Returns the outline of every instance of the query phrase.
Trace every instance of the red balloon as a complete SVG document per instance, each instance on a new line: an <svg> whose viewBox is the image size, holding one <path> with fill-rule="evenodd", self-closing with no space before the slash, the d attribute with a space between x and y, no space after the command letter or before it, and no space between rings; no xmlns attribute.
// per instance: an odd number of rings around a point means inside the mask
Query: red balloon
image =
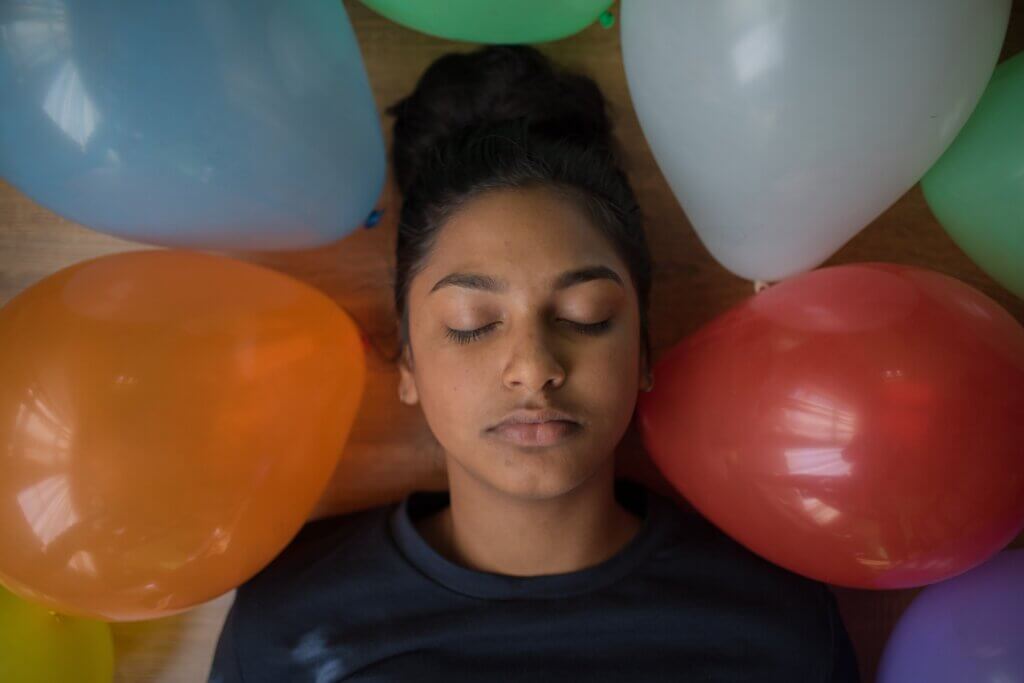
<svg viewBox="0 0 1024 683"><path fill-rule="evenodd" d="M639 398L638 417L647 450L670 483L716 526L760 556L799 574L836 585L876 589L917 587L950 578L979 565L1007 545L1024 527L1024 328L996 303L960 281L927 270L891 264L871 263L824 268L797 276L770 287L722 315L669 351L655 366L655 389Z"/></svg>

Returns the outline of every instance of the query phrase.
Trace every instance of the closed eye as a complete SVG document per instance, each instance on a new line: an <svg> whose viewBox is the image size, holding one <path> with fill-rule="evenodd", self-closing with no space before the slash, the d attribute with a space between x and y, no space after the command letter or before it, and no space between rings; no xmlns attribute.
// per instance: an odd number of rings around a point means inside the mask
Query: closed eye
<svg viewBox="0 0 1024 683"><path fill-rule="evenodd" d="M450 328L446 328L446 336L459 344L467 344L479 338L501 322L499 321L487 325L473 330L458 330ZM584 334L594 336L602 334L611 326L611 318L600 322L587 324L568 320L560 320L568 325L575 331Z"/></svg>
<svg viewBox="0 0 1024 683"><path fill-rule="evenodd" d="M610 326L612 320L608 319L597 323L585 324L567 320L563 321L580 333L591 335L599 335L606 331Z"/></svg>
<svg viewBox="0 0 1024 683"><path fill-rule="evenodd" d="M458 330L447 327L446 336L460 344L467 344L477 339L484 334L490 329L499 323L495 322L480 328L472 330Z"/></svg>

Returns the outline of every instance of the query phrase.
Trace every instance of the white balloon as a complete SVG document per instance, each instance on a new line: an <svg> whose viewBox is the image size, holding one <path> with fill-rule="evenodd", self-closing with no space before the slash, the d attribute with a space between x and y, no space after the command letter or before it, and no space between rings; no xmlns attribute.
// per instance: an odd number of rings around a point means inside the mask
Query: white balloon
<svg viewBox="0 0 1024 683"><path fill-rule="evenodd" d="M775 281L818 266L917 182L950 144L975 107L994 68L1007 27L1012 0L622 0L621 45L631 98L654 156L703 243L723 266L748 279Z"/></svg>

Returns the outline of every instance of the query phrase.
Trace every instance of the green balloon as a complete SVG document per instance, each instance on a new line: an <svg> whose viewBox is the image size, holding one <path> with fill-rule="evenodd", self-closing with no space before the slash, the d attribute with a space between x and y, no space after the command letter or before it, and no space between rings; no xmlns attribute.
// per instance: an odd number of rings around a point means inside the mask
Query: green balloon
<svg viewBox="0 0 1024 683"><path fill-rule="evenodd" d="M91 683L109 683L113 680L114 662L112 637L108 623L57 614L44 607L24 600L0 586L0 681L23 683L53 683L60 682Z"/></svg>
<svg viewBox="0 0 1024 683"><path fill-rule="evenodd" d="M921 181L926 200L941 224L967 255L996 280L1024 299L1024 52L998 65L975 110L950 147Z"/></svg>
<svg viewBox="0 0 1024 683"><path fill-rule="evenodd" d="M362 0L365 5L395 22L428 34L448 39L491 44L537 43L559 39L578 32L597 19L612 4L612 0Z"/></svg>

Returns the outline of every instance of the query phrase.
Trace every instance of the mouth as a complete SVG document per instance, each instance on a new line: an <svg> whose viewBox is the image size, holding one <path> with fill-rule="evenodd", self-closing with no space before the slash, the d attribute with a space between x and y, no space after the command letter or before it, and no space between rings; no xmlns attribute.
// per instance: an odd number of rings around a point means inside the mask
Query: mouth
<svg viewBox="0 0 1024 683"><path fill-rule="evenodd" d="M490 432L503 440L520 446L535 447L544 447L556 445L568 440L579 433L582 426L575 422L564 420L553 420L544 422L528 423L505 423L491 429Z"/></svg>

